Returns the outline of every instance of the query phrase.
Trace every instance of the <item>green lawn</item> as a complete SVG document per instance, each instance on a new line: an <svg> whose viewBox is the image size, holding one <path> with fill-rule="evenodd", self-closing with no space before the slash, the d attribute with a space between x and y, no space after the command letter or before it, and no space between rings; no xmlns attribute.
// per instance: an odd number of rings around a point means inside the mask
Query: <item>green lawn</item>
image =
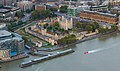
<svg viewBox="0 0 120 71"><path fill-rule="evenodd" d="M44 44L42 45L47 44L49 44L42 47L48 48L53 46L52 45L45 41L37 37L25 32L25 28L23 28L18 31L16 32L18 33L29 40L38 41L40 41ZM36 46L30 42L25 43L31 46Z"/></svg>
<svg viewBox="0 0 120 71"><path fill-rule="evenodd" d="M38 40L42 41L43 43L47 43L47 42L40 39L30 34L25 32L25 28L23 28L18 31L16 32L18 33L24 37L28 38L26 39Z"/></svg>

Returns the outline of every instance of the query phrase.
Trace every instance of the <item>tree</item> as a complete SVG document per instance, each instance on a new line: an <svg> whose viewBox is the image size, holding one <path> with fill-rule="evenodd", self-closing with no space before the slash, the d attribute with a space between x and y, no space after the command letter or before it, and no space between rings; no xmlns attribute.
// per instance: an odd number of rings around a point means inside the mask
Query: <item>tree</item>
<svg viewBox="0 0 120 71"><path fill-rule="evenodd" d="M111 27L112 31L117 31L118 29L119 28L115 25L112 25Z"/></svg>
<svg viewBox="0 0 120 71"><path fill-rule="evenodd" d="M60 28L60 32L64 33L62 32L66 31L62 28Z"/></svg>
<svg viewBox="0 0 120 71"><path fill-rule="evenodd" d="M28 9L27 8L26 13L30 13L31 11L32 10Z"/></svg>
<svg viewBox="0 0 120 71"><path fill-rule="evenodd" d="M36 10L32 12L32 19L34 20L39 18L39 12L40 11Z"/></svg>
<svg viewBox="0 0 120 71"><path fill-rule="evenodd" d="M60 45L64 45L74 43L76 40L76 36L73 34L66 36L65 37L58 40L58 44Z"/></svg>
<svg viewBox="0 0 120 71"><path fill-rule="evenodd" d="M91 24L93 33L97 28L96 27L96 25L92 24Z"/></svg>
<svg viewBox="0 0 120 71"><path fill-rule="evenodd" d="M101 27L99 28L98 29L99 33L103 33L103 34L107 32L108 30L108 28L105 28Z"/></svg>
<svg viewBox="0 0 120 71"><path fill-rule="evenodd" d="M59 22L55 22L53 25L53 27L58 27L59 29L60 25Z"/></svg>
<svg viewBox="0 0 120 71"><path fill-rule="evenodd" d="M53 28L50 24L47 28L47 31L53 30Z"/></svg>
<svg viewBox="0 0 120 71"><path fill-rule="evenodd" d="M112 10L111 9L111 5L109 1L108 6L108 11Z"/></svg>
<svg viewBox="0 0 120 71"><path fill-rule="evenodd" d="M28 41L27 37L22 37L26 44Z"/></svg>
<svg viewBox="0 0 120 71"><path fill-rule="evenodd" d="M43 10L45 11L41 11L41 15L45 17L46 18L51 16L52 12L51 10Z"/></svg>
<svg viewBox="0 0 120 71"><path fill-rule="evenodd" d="M93 23L96 27L97 30L99 28L99 24L97 22L93 22Z"/></svg>
<svg viewBox="0 0 120 71"><path fill-rule="evenodd" d="M60 8L60 12L63 13L67 13L68 6L64 5L66 6L61 6Z"/></svg>
<svg viewBox="0 0 120 71"><path fill-rule="evenodd" d="M53 11L54 12L55 12L59 9L55 8L50 8L49 10Z"/></svg>
<svg viewBox="0 0 120 71"><path fill-rule="evenodd" d="M3 8L4 7L1 3L0 6L0 8Z"/></svg>
<svg viewBox="0 0 120 71"><path fill-rule="evenodd" d="M38 19L43 19L49 17L51 17L53 15L52 11L48 10L36 10L32 12L32 18L33 20Z"/></svg>
<svg viewBox="0 0 120 71"><path fill-rule="evenodd" d="M17 18L22 18L24 15L23 11L20 11L16 12L15 16L19 17Z"/></svg>
<svg viewBox="0 0 120 71"><path fill-rule="evenodd" d="M18 21L18 25L24 24L23 23L23 21Z"/></svg>
<svg viewBox="0 0 120 71"><path fill-rule="evenodd" d="M88 25L85 27L86 31L88 31L88 32L93 30L92 26Z"/></svg>
<svg viewBox="0 0 120 71"><path fill-rule="evenodd" d="M80 28L82 28L82 24L80 22L76 22L75 27Z"/></svg>
<svg viewBox="0 0 120 71"><path fill-rule="evenodd" d="M45 28L46 28L50 25L47 23L42 26Z"/></svg>
<svg viewBox="0 0 120 71"><path fill-rule="evenodd" d="M99 24L97 22L92 22L94 23L91 23L92 28L93 30L92 29L93 32L97 29L99 28Z"/></svg>
<svg viewBox="0 0 120 71"><path fill-rule="evenodd" d="M13 32L13 28L12 25L8 25L8 30Z"/></svg>

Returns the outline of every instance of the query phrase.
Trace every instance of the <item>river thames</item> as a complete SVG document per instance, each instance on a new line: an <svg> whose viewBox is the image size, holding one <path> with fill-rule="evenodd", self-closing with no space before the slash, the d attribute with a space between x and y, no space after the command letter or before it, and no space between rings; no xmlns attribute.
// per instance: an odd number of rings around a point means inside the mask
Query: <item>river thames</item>
<svg viewBox="0 0 120 71"><path fill-rule="evenodd" d="M119 57L120 53L120 34L116 34L112 35L109 35L98 38L97 38L83 42L72 46L70 47L74 47L75 52L71 54L60 57L50 60L34 65L26 68L21 68L20 69L19 64L30 59L39 58L37 57L32 57L24 59L11 62L2 64L2 69L1 67L0 71L120 71L120 55ZM91 54L84 54L84 52L88 52L86 51L93 51ZM97 50L98 51L93 52L95 51L93 50Z"/></svg>

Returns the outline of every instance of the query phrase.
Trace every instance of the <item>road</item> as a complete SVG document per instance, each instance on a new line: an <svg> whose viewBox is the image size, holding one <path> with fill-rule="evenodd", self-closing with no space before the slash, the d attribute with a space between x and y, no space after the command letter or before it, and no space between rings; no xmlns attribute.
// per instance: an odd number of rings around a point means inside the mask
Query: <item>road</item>
<svg viewBox="0 0 120 71"><path fill-rule="evenodd" d="M32 24L35 23L33 24L38 24L36 23L40 21L39 20L35 21L29 21L25 22L28 23L19 28L14 31L16 32L23 28L27 27Z"/></svg>

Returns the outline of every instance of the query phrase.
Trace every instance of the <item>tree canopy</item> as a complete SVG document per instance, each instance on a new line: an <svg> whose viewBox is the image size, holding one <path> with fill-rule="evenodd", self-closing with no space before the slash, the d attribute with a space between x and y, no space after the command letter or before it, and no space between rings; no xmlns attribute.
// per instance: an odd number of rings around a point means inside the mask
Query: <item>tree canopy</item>
<svg viewBox="0 0 120 71"><path fill-rule="evenodd" d="M76 22L75 25L76 28L88 31L94 31L100 27L98 23L97 22L87 23Z"/></svg>
<svg viewBox="0 0 120 71"><path fill-rule="evenodd" d="M67 10L68 6L64 5L66 6L61 6L60 8L60 12L63 13L67 13Z"/></svg>
<svg viewBox="0 0 120 71"><path fill-rule="evenodd" d="M76 36L73 34L66 36L65 37L58 40L58 44L60 45L64 45L74 43L76 40Z"/></svg>
<svg viewBox="0 0 120 71"><path fill-rule="evenodd" d="M113 31L117 31L118 29L117 25L112 25L111 28Z"/></svg>
<svg viewBox="0 0 120 71"><path fill-rule="evenodd" d="M20 11L16 12L15 16L19 17L17 18L22 18L24 15L23 11Z"/></svg>
<svg viewBox="0 0 120 71"><path fill-rule="evenodd" d="M32 18L33 20L38 19L43 19L49 17L51 17L53 13L52 12L51 10L36 10L32 12Z"/></svg>

